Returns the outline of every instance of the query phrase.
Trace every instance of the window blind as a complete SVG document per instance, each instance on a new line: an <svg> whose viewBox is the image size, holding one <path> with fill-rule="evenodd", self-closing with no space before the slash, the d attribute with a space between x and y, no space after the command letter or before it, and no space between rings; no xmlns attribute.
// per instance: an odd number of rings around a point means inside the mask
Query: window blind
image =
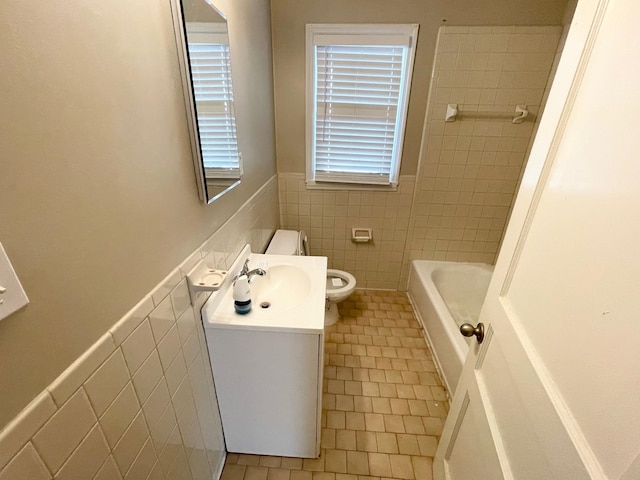
<svg viewBox="0 0 640 480"><path fill-rule="evenodd" d="M197 33L189 35L188 46L196 108L202 158L207 178L237 177L240 173L240 168L237 141L237 135L233 102L229 48L228 43L216 43L215 39L221 35Z"/></svg>
<svg viewBox="0 0 640 480"><path fill-rule="evenodd" d="M402 45L315 45L316 61L315 89L316 105L314 146L315 154L315 180L320 181L340 181L346 183L363 183L388 184L393 182L394 163L397 156L400 117L402 110L401 99L407 47Z"/></svg>

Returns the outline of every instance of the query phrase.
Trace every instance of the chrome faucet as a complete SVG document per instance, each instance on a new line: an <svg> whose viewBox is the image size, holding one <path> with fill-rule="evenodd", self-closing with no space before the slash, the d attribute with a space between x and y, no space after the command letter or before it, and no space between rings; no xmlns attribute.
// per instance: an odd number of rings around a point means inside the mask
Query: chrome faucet
<svg viewBox="0 0 640 480"><path fill-rule="evenodd" d="M241 276L245 274L248 278L249 283L250 282L253 276L257 275L262 276L266 275L266 271L264 269L260 268L256 268L252 270L249 270L249 259L246 259L246 260L240 272L237 276L236 279Z"/></svg>

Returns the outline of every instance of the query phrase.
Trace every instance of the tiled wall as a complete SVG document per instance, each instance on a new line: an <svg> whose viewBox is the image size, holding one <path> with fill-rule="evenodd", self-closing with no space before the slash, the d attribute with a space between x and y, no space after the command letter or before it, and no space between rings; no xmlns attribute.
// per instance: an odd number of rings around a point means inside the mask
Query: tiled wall
<svg viewBox="0 0 640 480"><path fill-rule="evenodd" d="M207 295L201 295L196 305L191 307L185 276L201 259L211 266L227 268L245 243L251 243L255 251L263 251L278 223L277 183L274 177L223 226L107 332L0 433L0 480L23 480L58 479L62 480L165 479L210 480L219 474L225 452L213 381L199 311Z"/></svg>
<svg viewBox="0 0 640 480"><path fill-rule="evenodd" d="M279 173L282 228L304 229L309 236L312 254L328 256L330 268L342 269L354 273L360 288L405 289L410 259L429 259L494 263L524 164L549 77L562 27L540 27L442 27L439 34L425 127L425 134L418 176L401 176L399 192L306 190L303 174ZM452 123L443 122L447 103L457 103L461 111L492 112L515 112L515 105L526 104L532 116L522 124L512 124L511 118L479 117L463 117ZM355 244L350 241L350 227L373 227L375 240L370 244Z"/></svg>
<svg viewBox="0 0 640 480"><path fill-rule="evenodd" d="M494 263L522 169L527 157L527 152L550 73L562 27L442 27L439 34L427 116L426 135L418 177L407 247L407 259L429 259ZM493 113L513 112L517 104L526 104L533 117L521 124L513 124L510 117L501 118ZM463 116L452 123L445 123L444 118L448 103L457 103L462 112L492 112L491 115Z"/></svg>
<svg viewBox="0 0 640 480"><path fill-rule="evenodd" d="M307 233L312 254L327 256L329 267L347 271L356 277L358 288L397 289L409 223L411 204L415 183L415 176L400 176L398 191L358 191L306 190L304 174L280 173L279 178L281 221L282 228L303 230ZM352 227L373 227L373 241L369 243L355 243L350 240Z"/></svg>

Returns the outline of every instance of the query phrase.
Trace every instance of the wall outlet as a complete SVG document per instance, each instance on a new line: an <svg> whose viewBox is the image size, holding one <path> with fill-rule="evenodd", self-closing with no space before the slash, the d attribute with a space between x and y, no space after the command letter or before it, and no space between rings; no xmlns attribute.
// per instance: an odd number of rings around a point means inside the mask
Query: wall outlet
<svg viewBox="0 0 640 480"><path fill-rule="evenodd" d="M29 303L29 301L21 284L1 243L0 244L0 321L23 307Z"/></svg>

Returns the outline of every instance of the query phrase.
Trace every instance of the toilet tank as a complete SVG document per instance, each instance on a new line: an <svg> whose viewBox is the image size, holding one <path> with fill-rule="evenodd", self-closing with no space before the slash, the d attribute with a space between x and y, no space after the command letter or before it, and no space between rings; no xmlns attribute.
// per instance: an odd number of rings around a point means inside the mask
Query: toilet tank
<svg viewBox="0 0 640 480"><path fill-rule="evenodd" d="M285 230L279 229L274 235L265 252L265 254L279 255L308 255L307 239L306 234L302 231Z"/></svg>

